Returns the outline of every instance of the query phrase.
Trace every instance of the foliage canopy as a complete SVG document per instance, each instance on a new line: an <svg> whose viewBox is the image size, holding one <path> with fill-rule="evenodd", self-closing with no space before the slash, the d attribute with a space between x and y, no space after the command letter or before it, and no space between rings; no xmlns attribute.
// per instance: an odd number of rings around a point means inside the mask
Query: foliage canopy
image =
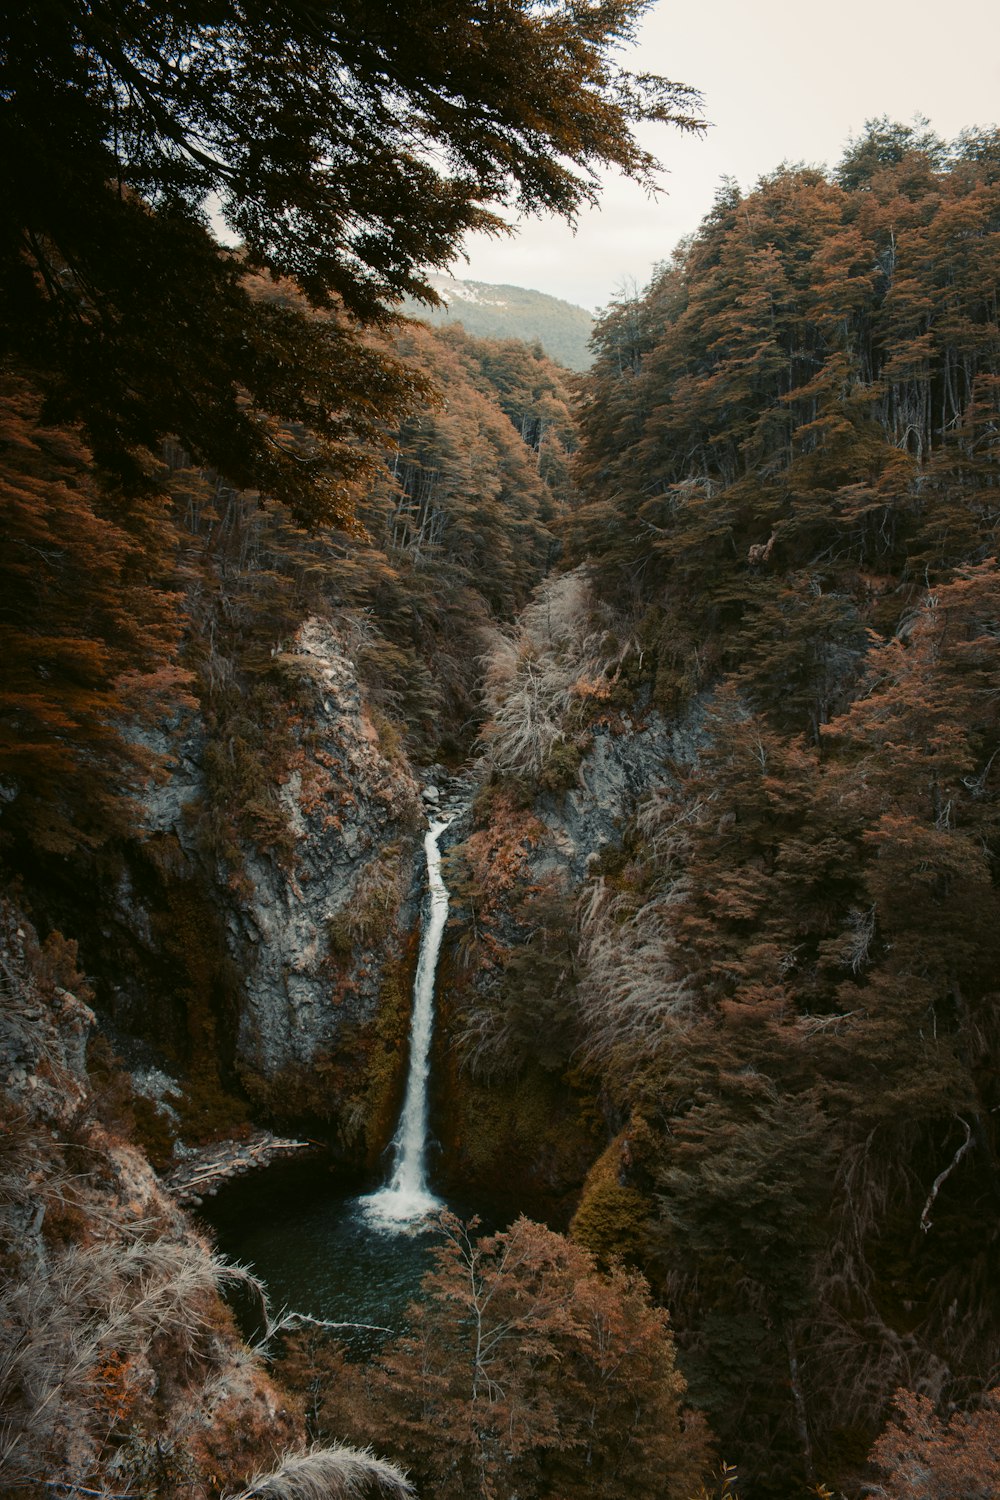
<svg viewBox="0 0 1000 1500"><path fill-rule="evenodd" d="M386 3L298 3L280 7L224 0L208 6L46 0L37 6L7 8L0 33L0 150L9 170L0 219L2 341L46 391L53 415L83 421L98 461L138 484L142 471L135 452L171 433L234 483L266 489L311 523L349 516L353 484L371 471L353 439L371 444L381 423L413 398L413 383L396 361L374 354L359 338L359 324L385 321L404 292L434 301L423 268L450 260L468 229L501 228L497 206L571 215L596 192L593 168L611 164L648 183L657 164L631 134L634 123L652 118L698 129L692 90L619 68L613 53L629 37L644 6L637 0L590 4L422 0L402 8ZM248 268L291 280L325 317L311 320L293 298L250 297L243 277ZM244 247L237 253L221 245L210 230L213 212ZM275 427L276 417L294 425L293 441Z"/></svg>

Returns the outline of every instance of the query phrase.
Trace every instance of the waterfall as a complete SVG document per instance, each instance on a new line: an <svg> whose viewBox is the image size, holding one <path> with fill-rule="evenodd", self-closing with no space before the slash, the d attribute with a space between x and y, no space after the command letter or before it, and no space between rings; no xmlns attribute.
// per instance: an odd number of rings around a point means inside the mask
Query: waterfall
<svg viewBox="0 0 1000 1500"><path fill-rule="evenodd" d="M443 1204L429 1189L426 1174L426 1161L430 1048L433 1026L436 968L448 911L448 892L441 877L441 855L437 840L452 819L432 822L424 839L430 899L429 909L422 931L413 994L409 1070L403 1107L392 1144L393 1163L388 1185L359 1201L368 1220L387 1228L400 1228L417 1223Z"/></svg>

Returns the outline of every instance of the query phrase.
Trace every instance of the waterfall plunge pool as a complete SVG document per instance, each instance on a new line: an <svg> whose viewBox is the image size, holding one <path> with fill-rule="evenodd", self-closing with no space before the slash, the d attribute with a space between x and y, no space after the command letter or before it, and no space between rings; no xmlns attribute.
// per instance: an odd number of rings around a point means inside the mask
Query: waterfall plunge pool
<svg viewBox="0 0 1000 1500"><path fill-rule="evenodd" d="M400 1118L391 1146L392 1166L387 1183L364 1196L346 1194L342 1187L322 1190L295 1172L246 1180L225 1193L217 1211L202 1210L214 1229L221 1249L231 1258L251 1267L266 1283L273 1311L292 1310L333 1322L360 1325L355 1333L345 1326L344 1341L364 1353L405 1328L407 1306L418 1294L421 1277L432 1267L432 1251L440 1238L434 1231L435 1214L447 1205L433 1193L427 1177L428 1095L436 968L448 912L448 893L441 876L440 836L453 819L447 815L431 823L424 840L428 887L413 994L408 1080Z"/></svg>
<svg viewBox="0 0 1000 1500"><path fill-rule="evenodd" d="M266 1284L274 1316L285 1309L301 1312L320 1319L365 1326L343 1329L344 1342L362 1354L370 1353L389 1337L405 1331L407 1307L418 1294L421 1277L432 1267L432 1251L439 1238L427 1225L417 1232L375 1227L361 1207L361 1200L330 1184L324 1190L312 1184L293 1193L287 1190L269 1193L252 1219L247 1202L238 1217L214 1225L220 1248L232 1259L251 1267Z"/></svg>

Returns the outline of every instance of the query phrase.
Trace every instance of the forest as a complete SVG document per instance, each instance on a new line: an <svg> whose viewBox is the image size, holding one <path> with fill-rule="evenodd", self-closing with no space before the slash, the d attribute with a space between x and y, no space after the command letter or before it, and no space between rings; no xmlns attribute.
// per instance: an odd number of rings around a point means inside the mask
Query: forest
<svg viewBox="0 0 1000 1500"><path fill-rule="evenodd" d="M0 211L0 508L0 1029L0 1494L18 1500L323 1500L338 1496L663 1497L667 1500L989 1500L1000 1493L998 757L1000 753L1000 132L973 128L947 143L923 125L872 119L831 169L783 165L747 191L725 182L701 228L596 322L591 368L574 374L532 345L403 317L469 231L511 205L573 217L601 163L651 181L638 123L703 128L695 90L620 67L640 3L353 5L119 6L52 2L3 21L0 130L12 181ZM223 1143L306 1135L345 1183L377 1170L401 1097L420 905L421 789L451 780L465 791L443 858L452 905L439 972L434 1106L442 1193L482 1204L485 1224L448 1211L406 1325L360 1353L337 1325L271 1304L259 1276L224 1256L176 1186L177 1168Z"/></svg>

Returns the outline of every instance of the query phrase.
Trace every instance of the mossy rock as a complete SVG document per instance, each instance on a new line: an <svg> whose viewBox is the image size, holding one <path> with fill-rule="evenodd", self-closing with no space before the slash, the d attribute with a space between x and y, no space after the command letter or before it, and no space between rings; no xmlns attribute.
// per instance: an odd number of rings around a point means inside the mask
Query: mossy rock
<svg viewBox="0 0 1000 1500"><path fill-rule="evenodd" d="M646 1230L649 1217L649 1203L637 1189L617 1184L603 1184L590 1190L586 1188L580 1205L570 1224L571 1236L605 1265L616 1259L638 1264L643 1262L647 1235Z"/></svg>
<svg viewBox="0 0 1000 1500"><path fill-rule="evenodd" d="M385 963L377 1011L369 1022L345 1027L337 1040L336 1051L317 1052L308 1062L286 1066L271 1077L245 1066L240 1077L256 1108L284 1128L313 1129L337 1134L342 1152L359 1166L363 1163L369 1170L376 1164L392 1132L401 1100L410 1012L410 999L416 954L414 941L403 953Z"/></svg>
<svg viewBox="0 0 1000 1500"><path fill-rule="evenodd" d="M516 1077L487 1082L453 1072L443 1112L447 1121L446 1157L456 1187L473 1188L501 1204L508 1201L551 1222L566 1219L594 1152L593 1125L581 1101L562 1079L531 1062Z"/></svg>
<svg viewBox="0 0 1000 1500"><path fill-rule="evenodd" d="M387 966L383 981L379 1006L371 1026L365 1083L362 1099L366 1163L370 1168L377 1161L390 1136L399 1107L410 1016L414 955L408 954Z"/></svg>
<svg viewBox="0 0 1000 1500"><path fill-rule="evenodd" d="M615 1139L596 1161L588 1174L579 1205L570 1225L570 1235L606 1266L615 1259L640 1265L644 1259L651 1205L638 1189L620 1182L621 1137Z"/></svg>
<svg viewBox="0 0 1000 1500"><path fill-rule="evenodd" d="M558 793L569 790L577 785L585 750L587 746L586 738L582 744L572 740L564 740L557 743L550 749L538 777L539 790L551 793Z"/></svg>

